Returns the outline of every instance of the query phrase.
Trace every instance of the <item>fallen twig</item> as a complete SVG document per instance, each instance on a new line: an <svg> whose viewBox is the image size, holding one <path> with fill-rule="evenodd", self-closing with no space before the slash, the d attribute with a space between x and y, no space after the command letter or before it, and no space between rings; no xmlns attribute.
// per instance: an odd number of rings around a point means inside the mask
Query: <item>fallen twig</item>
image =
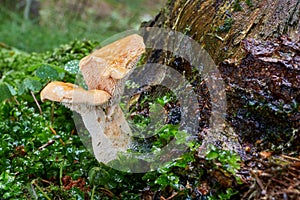
<svg viewBox="0 0 300 200"><path fill-rule="evenodd" d="M170 197L166 198L165 199L162 195L161 198L160 196L161 200L170 200L178 194L177 192L173 192L173 193Z"/></svg>
<svg viewBox="0 0 300 200"><path fill-rule="evenodd" d="M38 108L41 115L43 115L42 109L41 108L33 92L31 90L30 92Z"/></svg>
<svg viewBox="0 0 300 200"><path fill-rule="evenodd" d="M49 126L50 129L54 135L57 135L56 131L54 130L52 126ZM62 144L62 145L66 145L65 144L61 138L59 138L59 139Z"/></svg>
<svg viewBox="0 0 300 200"><path fill-rule="evenodd" d="M300 162L300 159L293 157L292 157L285 155L281 155L281 157L292 160Z"/></svg>
<svg viewBox="0 0 300 200"><path fill-rule="evenodd" d="M254 176L257 183L261 189L262 193L265 193L266 191L264 186L262 182L257 175L255 171L251 171Z"/></svg>
<svg viewBox="0 0 300 200"><path fill-rule="evenodd" d="M38 199L38 197L36 193L35 189L33 185L33 183L30 184L33 195L35 198L36 199Z"/></svg>
<svg viewBox="0 0 300 200"><path fill-rule="evenodd" d="M278 183L286 187L290 187L289 186L288 184L283 182L283 181L275 179L276 178L272 178L273 181Z"/></svg>
<svg viewBox="0 0 300 200"><path fill-rule="evenodd" d="M14 100L17 104L18 105L20 105L20 103L17 99L15 95L13 98Z"/></svg>
<svg viewBox="0 0 300 200"><path fill-rule="evenodd" d="M5 48L9 50L12 48L6 44L2 42L0 42L0 46L1 48Z"/></svg>
<svg viewBox="0 0 300 200"><path fill-rule="evenodd" d="M41 181L50 185L51 184L53 184L51 182L47 180L41 179Z"/></svg>
<svg viewBox="0 0 300 200"><path fill-rule="evenodd" d="M55 141L53 140L48 141L46 144L45 144L39 147L38 150L41 150L55 143Z"/></svg>
<svg viewBox="0 0 300 200"><path fill-rule="evenodd" d="M105 188L100 188L101 193L102 192L111 198L118 198L119 199L114 193L109 190Z"/></svg>
<svg viewBox="0 0 300 200"><path fill-rule="evenodd" d="M33 185L41 192L46 199L51 200L51 199L42 189L36 182L36 180L34 180L30 183Z"/></svg>
<svg viewBox="0 0 300 200"><path fill-rule="evenodd" d="M50 120L52 125L54 122L54 102L52 102L51 107L51 119Z"/></svg>

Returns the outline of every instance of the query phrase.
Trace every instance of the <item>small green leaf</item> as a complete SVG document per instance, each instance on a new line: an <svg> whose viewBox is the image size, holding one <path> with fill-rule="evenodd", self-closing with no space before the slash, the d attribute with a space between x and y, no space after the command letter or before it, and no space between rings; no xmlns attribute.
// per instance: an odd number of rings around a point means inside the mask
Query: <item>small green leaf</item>
<svg viewBox="0 0 300 200"><path fill-rule="evenodd" d="M12 183L14 181L15 177L11 175L8 171L3 171L0 176L1 183L2 182L7 183L5 184Z"/></svg>
<svg viewBox="0 0 300 200"><path fill-rule="evenodd" d="M37 77L41 78L42 79L49 79L54 80L59 78L59 74L56 69L50 66L46 65L39 67L35 72Z"/></svg>
<svg viewBox="0 0 300 200"><path fill-rule="evenodd" d="M77 74L79 70L79 60L72 60L68 62L67 62L64 67L65 70L71 74Z"/></svg>
<svg viewBox="0 0 300 200"><path fill-rule="evenodd" d="M214 151L210 151L206 156L206 159L211 160L218 158L219 154L219 153Z"/></svg>
<svg viewBox="0 0 300 200"><path fill-rule="evenodd" d="M13 96L7 84L0 84L0 102Z"/></svg>
<svg viewBox="0 0 300 200"><path fill-rule="evenodd" d="M6 84L10 92L13 96L17 94L17 93L13 87L14 86L12 86L8 84Z"/></svg>
<svg viewBox="0 0 300 200"><path fill-rule="evenodd" d="M97 173L98 171L99 173L100 169L99 167L93 167L89 172L88 174L89 178L91 184L94 184L94 180Z"/></svg>
<svg viewBox="0 0 300 200"><path fill-rule="evenodd" d="M40 62L39 64L35 64L28 67L27 70L28 72L32 72L41 66Z"/></svg>
<svg viewBox="0 0 300 200"><path fill-rule="evenodd" d="M23 83L25 87L25 89L28 89L34 92L40 91L42 87L42 84L38 81L32 78L26 78Z"/></svg>

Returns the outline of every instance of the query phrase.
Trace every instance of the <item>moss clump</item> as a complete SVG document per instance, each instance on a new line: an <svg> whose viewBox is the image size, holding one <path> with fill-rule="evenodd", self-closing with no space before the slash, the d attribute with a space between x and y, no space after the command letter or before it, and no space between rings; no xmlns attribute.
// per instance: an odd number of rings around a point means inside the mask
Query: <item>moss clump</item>
<svg viewBox="0 0 300 200"><path fill-rule="evenodd" d="M224 24L220 26L217 28L217 32L228 32L231 28L234 22L235 21L231 18L227 18L224 23Z"/></svg>

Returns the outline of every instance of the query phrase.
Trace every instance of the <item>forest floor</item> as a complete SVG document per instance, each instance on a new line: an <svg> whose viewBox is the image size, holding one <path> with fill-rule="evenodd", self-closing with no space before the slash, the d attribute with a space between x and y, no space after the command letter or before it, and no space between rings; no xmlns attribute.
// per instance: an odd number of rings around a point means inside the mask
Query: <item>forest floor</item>
<svg viewBox="0 0 300 200"><path fill-rule="evenodd" d="M0 29L0 101L0 199L22 199L26 198L55 199L140 199L236 199L299 199L300 193L300 162L299 151L281 155L268 150L258 152L247 148L248 158L244 160L239 159L237 155L225 151L210 149L204 157L199 156L197 147L191 147L190 152L159 171L142 174L127 174L110 169L98 163L92 155L85 148L76 132L72 118L72 113L63 106L49 102L39 104L39 90L52 80L74 81L74 74L66 70L71 61L77 61L88 54L104 39L117 33L138 27L142 21L152 19L163 5L164 1L141 1L137 0L128 2L114 0L106 0L99 4L75 5L66 1L65 5L57 6L48 1L42 1L40 16L29 21L24 19L22 14L0 8L0 16L1 20ZM45 77L40 72L47 73Z"/></svg>

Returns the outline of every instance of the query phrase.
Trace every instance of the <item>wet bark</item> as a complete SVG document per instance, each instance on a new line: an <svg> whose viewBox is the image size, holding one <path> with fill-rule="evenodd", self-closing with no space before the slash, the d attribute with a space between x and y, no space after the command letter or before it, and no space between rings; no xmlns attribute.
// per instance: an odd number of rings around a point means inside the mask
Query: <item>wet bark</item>
<svg viewBox="0 0 300 200"><path fill-rule="evenodd" d="M227 114L227 120L239 135L244 144L255 145L279 150L286 149L299 150L300 110L300 21L300 0L268 0L264 1L254 0L228 0L224 1L218 0L171 0L163 10L150 22L143 24L145 26L168 28L186 34L201 44L213 59L222 75L226 85L227 103L228 107ZM183 60L171 56L166 53L153 52L149 58L150 62L167 59L166 63L180 71L188 71L190 66ZM200 127L204 128L208 122L209 112L199 101L203 118L200 122ZM208 94L199 83L195 88L201 96Z"/></svg>

